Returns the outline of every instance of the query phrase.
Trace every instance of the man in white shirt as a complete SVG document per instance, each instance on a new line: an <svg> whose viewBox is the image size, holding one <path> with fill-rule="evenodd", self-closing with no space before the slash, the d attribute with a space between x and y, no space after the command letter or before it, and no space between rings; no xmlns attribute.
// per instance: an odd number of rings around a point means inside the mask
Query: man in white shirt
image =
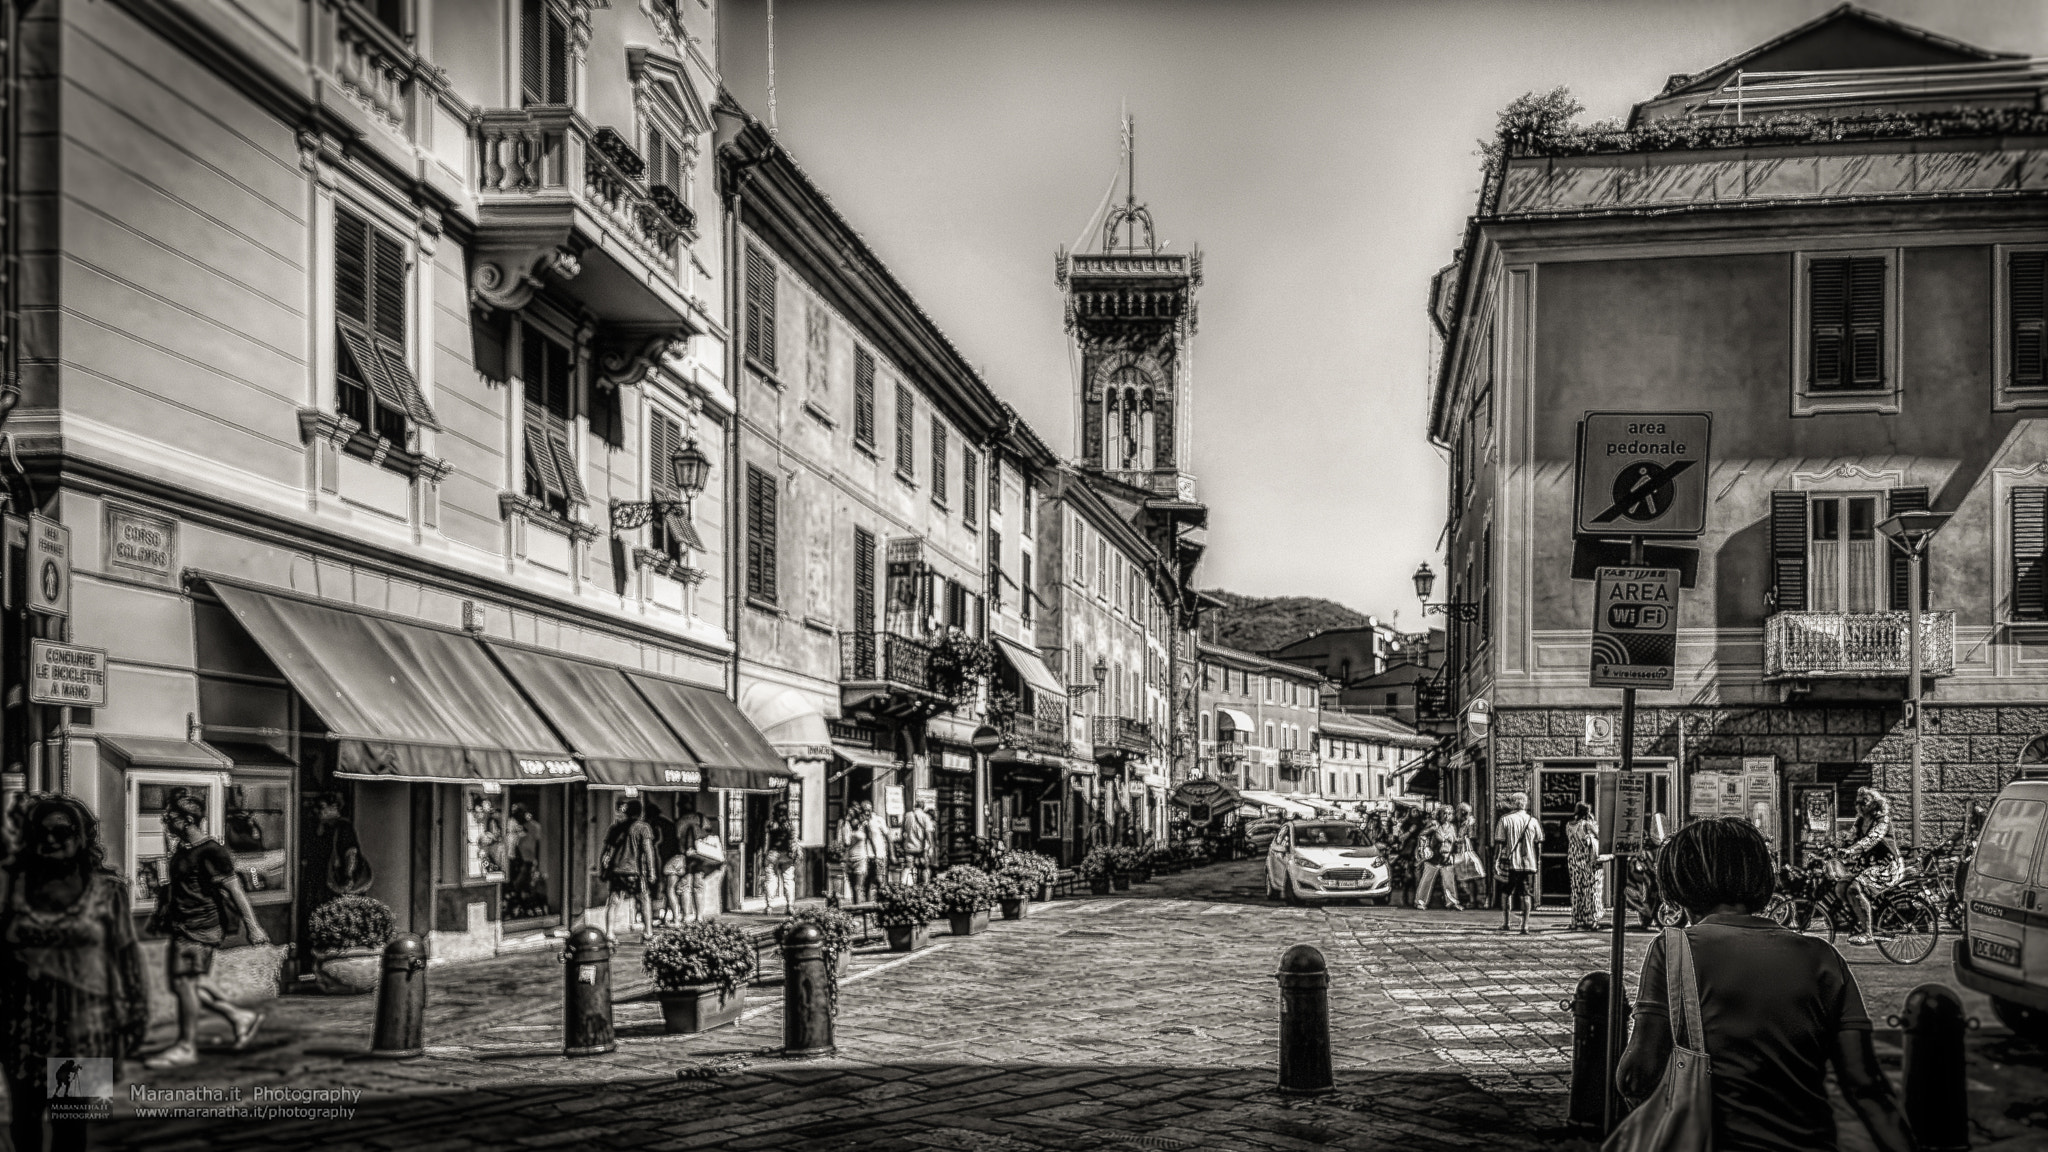
<svg viewBox="0 0 2048 1152"><path fill-rule="evenodd" d="M865 872L859 884L863 901L872 902L877 898L880 886L888 874L888 865L891 857L892 835L887 816L879 809L869 806L870 816L863 831L868 855Z"/></svg>
<svg viewBox="0 0 2048 1152"><path fill-rule="evenodd" d="M898 839L898 848L904 860L904 879L906 883L921 884L928 882L931 875L930 857L936 820L925 806L930 802L926 800L908 810L903 817Z"/></svg>
<svg viewBox="0 0 2048 1152"><path fill-rule="evenodd" d="M1520 934L1527 935L1543 831L1539 820L1527 812L1529 796L1518 791L1510 796L1511 810L1500 819L1495 830L1496 868L1503 885L1503 931L1509 931L1511 914L1519 906L1521 914Z"/></svg>

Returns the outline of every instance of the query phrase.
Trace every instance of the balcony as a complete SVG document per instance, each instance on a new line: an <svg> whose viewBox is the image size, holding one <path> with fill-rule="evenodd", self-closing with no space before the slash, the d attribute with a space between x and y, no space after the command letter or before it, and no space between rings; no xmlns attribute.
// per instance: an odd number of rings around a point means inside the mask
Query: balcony
<svg viewBox="0 0 2048 1152"><path fill-rule="evenodd" d="M689 297L691 265L684 248L694 240L695 215L666 187L647 188L640 181L645 163L614 130L594 127L567 105L483 110L474 119L479 228L472 286L492 306L516 311L549 276L598 317L601 326L624 340L677 339L702 332L701 307Z"/></svg>
<svg viewBox="0 0 2048 1152"><path fill-rule="evenodd" d="M1152 725L1147 722L1119 716L1098 716L1093 718L1091 726L1092 740L1098 760L1106 756L1123 757L1149 755L1155 748L1155 739Z"/></svg>
<svg viewBox="0 0 2048 1152"><path fill-rule="evenodd" d="M1775 614L1766 620L1764 663L1765 678L1866 679L1902 679L1908 675L1908 612L1858 613L1792 612ZM1921 614L1921 665L1924 676L1946 676L1954 674L1954 612L1942 611Z"/></svg>
<svg viewBox="0 0 2048 1152"><path fill-rule="evenodd" d="M1291 771L1300 771L1313 769L1319 766L1319 755L1314 749L1290 748L1279 750L1279 766L1283 769Z"/></svg>
<svg viewBox="0 0 2048 1152"><path fill-rule="evenodd" d="M934 715L950 708L952 701L934 688L931 647L915 639L885 632L841 632L839 637L842 708L896 718L907 718L913 714Z"/></svg>
<svg viewBox="0 0 2048 1152"><path fill-rule="evenodd" d="M1057 756L1073 756L1069 725L1069 711L1066 699L1041 696L1037 702L1036 714L1021 712L1014 714L998 727L1004 748Z"/></svg>

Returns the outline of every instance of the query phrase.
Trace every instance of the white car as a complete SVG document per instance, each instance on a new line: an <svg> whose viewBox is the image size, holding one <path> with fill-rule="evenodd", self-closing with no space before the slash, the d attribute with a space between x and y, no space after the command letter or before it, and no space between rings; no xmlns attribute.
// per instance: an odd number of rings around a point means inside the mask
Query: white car
<svg viewBox="0 0 2048 1152"><path fill-rule="evenodd" d="M1281 826L1284 822L1278 818L1262 817L1245 824L1244 830L1247 841L1255 851L1264 851L1268 849Z"/></svg>
<svg viewBox="0 0 2048 1152"><path fill-rule="evenodd" d="M1305 900L1370 899L1384 906L1392 898L1389 868L1381 850L1362 825L1341 820L1305 820L1286 823L1276 832L1266 859L1266 893L1269 898L1279 897L1294 905Z"/></svg>

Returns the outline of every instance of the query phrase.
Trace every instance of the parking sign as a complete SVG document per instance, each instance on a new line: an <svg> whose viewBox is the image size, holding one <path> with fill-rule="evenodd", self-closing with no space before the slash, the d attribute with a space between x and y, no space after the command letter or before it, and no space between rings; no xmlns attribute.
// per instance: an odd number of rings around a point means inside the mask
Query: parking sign
<svg viewBox="0 0 2048 1152"><path fill-rule="evenodd" d="M1679 571L1671 569L1633 568L1601 568L1596 571L1595 617L1592 644L1590 686L1667 689L1673 688L1679 585Z"/></svg>

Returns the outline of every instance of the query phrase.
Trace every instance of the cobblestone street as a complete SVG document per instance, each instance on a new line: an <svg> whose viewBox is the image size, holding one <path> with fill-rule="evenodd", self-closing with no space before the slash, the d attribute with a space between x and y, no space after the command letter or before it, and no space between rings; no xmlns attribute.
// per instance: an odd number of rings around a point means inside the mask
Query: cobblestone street
<svg viewBox="0 0 2048 1152"><path fill-rule="evenodd" d="M559 1056L557 963L545 954L433 970L427 1056L398 1062L365 1059L372 1000L290 997L277 1003L260 1042L246 1053L215 1044L200 1068L172 1076L129 1067L130 1084L240 1088L246 1106L259 1086L360 1090L365 1096L352 1120L128 1119L109 1125L107 1146L164 1150L264 1146L428 1150L509 1147L864 1149L1275 1148L1584 1148L1564 1130L1571 1020L1559 1007L1580 975L1605 964L1605 937L1559 931L1560 919L1542 916L1532 937L1501 935L1493 915L1372 908L1295 909L1262 900L1252 864L1234 863L1176 876L1109 898L1060 900L968 939L937 935L931 948L908 956L864 948L843 988L835 1059L781 1061L779 986L755 986L740 1026L693 1036L666 1036L631 947L618 959L618 1052L574 1061ZM1338 1095L1317 1101L1292 1101L1274 1093L1278 999L1271 973L1284 946L1305 940L1329 956ZM1987 1026L1973 1035L1972 1090L1981 1148L2045 1147L2042 1053L2025 1049L1970 1005ZM1912 984L1946 977L1945 964L1903 969L1854 957L1875 1013L1894 1012ZM1881 1048L1896 1073L1896 1032L1881 1032ZM1631 971L1650 937L1630 936Z"/></svg>

